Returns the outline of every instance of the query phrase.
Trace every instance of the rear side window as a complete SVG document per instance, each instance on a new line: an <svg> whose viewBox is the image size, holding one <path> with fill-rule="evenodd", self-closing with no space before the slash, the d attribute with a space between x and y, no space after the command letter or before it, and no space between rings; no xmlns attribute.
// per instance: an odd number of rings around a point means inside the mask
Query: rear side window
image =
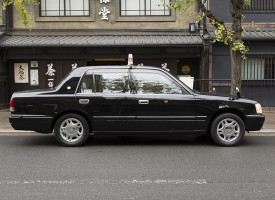
<svg viewBox="0 0 275 200"><path fill-rule="evenodd" d="M84 76L81 82L80 87L80 91L78 92L85 93L130 93L129 80L128 73L126 72L115 72L99 71L96 71L92 72L87 72Z"/></svg>
<svg viewBox="0 0 275 200"><path fill-rule="evenodd" d="M163 74L156 72L151 72L147 71L149 72L134 72L133 75L134 81L136 86L136 90L138 94L182 94L182 88L176 83L174 81L164 74Z"/></svg>

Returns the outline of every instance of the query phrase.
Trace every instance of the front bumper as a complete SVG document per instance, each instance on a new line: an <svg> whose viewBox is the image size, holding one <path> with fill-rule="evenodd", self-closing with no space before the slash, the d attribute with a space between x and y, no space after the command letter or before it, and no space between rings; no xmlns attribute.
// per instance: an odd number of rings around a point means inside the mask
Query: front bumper
<svg viewBox="0 0 275 200"><path fill-rule="evenodd" d="M261 129L263 125L265 120L265 116L261 114L255 115L248 115L244 116L246 117L245 121L246 127L246 131L257 131Z"/></svg>
<svg viewBox="0 0 275 200"><path fill-rule="evenodd" d="M9 117L9 121L12 127L16 130L29 130L38 132L43 133L48 133L52 132L52 126L53 118L48 116L42 115L23 115L13 114Z"/></svg>

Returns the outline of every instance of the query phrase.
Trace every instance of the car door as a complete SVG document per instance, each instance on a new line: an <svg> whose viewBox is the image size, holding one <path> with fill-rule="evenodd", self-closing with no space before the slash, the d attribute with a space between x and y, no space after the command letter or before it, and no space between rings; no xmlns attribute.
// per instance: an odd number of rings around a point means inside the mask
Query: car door
<svg viewBox="0 0 275 200"><path fill-rule="evenodd" d="M136 126L140 132L149 133L165 133L169 132L173 133L192 132L195 130L196 120L196 110L195 112L196 101L193 95L189 93L169 75L159 70L133 69L131 71L131 75L135 84L136 90L135 96L137 105L137 117Z"/></svg>
<svg viewBox="0 0 275 200"><path fill-rule="evenodd" d="M128 69L98 69L92 70L86 72L81 81L79 87L76 97L77 102L81 111L87 113L90 117L93 122L94 122L93 127L95 133L107 133L111 132L121 134L124 132L128 132L133 130L134 122L136 115L136 111L134 95L130 87L129 80L129 76Z"/></svg>

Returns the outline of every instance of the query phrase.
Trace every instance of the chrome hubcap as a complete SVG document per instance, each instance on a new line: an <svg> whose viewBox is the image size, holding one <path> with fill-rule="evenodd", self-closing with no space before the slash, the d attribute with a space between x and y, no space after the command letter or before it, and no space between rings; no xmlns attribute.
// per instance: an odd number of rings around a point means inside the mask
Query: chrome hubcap
<svg viewBox="0 0 275 200"><path fill-rule="evenodd" d="M73 118L69 118L65 120L61 123L60 130L61 136L65 141L70 142L75 142L79 140L83 134L83 126L81 122L77 119Z"/></svg>
<svg viewBox="0 0 275 200"><path fill-rule="evenodd" d="M218 125L217 128L217 132L218 136L222 141L227 142L232 142L237 139L240 133L240 127L238 123L233 119L229 118L225 118L227 119L223 119Z"/></svg>

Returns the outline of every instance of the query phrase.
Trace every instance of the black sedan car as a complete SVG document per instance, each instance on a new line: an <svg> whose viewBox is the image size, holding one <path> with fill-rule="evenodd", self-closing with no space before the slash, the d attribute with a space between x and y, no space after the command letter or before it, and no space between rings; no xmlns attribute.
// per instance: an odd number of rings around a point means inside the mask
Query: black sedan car
<svg viewBox="0 0 275 200"><path fill-rule="evenodd" d="M152 67L106 66L94 66L77 68L67 75L55 89L17 92L12 95L10 106L11 111L10 122L15 130L31 130L43 133L50 133L54 131L56 138L63 146L80 146L86 141L90 133L97 135L169 135L189 134L196 135L208 134L219 146L233 146L240 143L246 131L253 131L260 130L263 125L265 118L260 104L253 100L235 97L199 94L188 87L163 69Z"/></svg>

